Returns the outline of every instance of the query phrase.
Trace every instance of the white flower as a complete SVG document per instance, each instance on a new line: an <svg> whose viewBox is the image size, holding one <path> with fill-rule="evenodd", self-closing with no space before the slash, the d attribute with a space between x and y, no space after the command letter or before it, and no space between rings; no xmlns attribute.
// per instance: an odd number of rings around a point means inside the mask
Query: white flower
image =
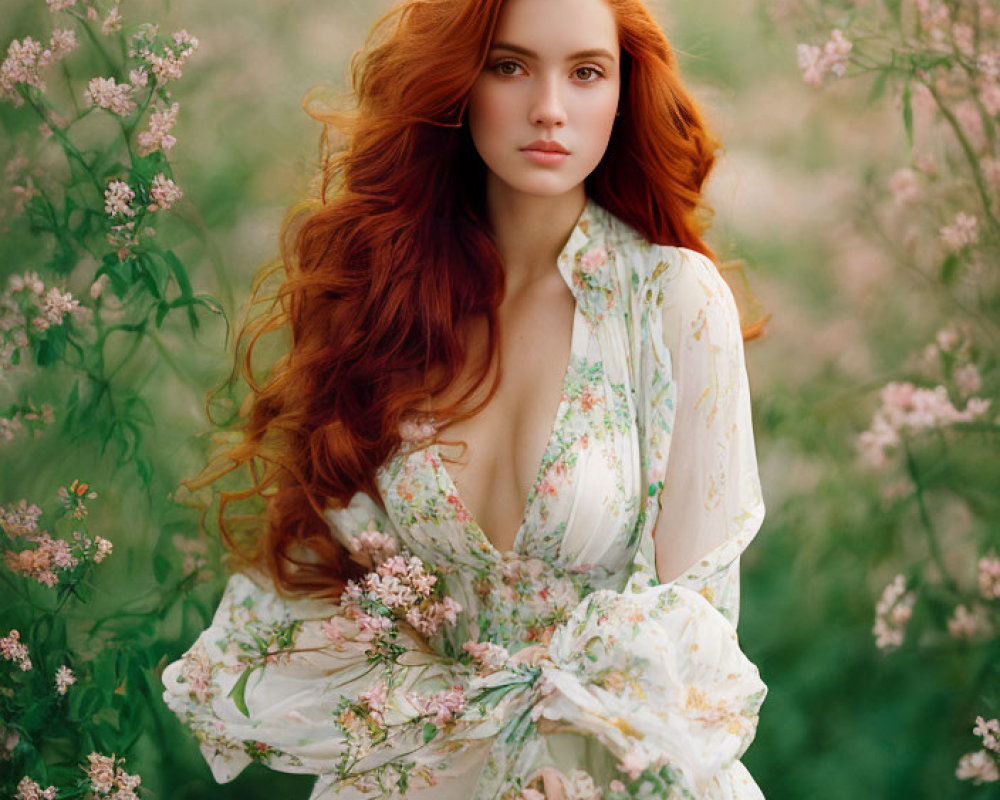
<svg viewBox="0 0 1000 800"><path fill-rule="evenodd" d="M955 773L957 778L963 780L971 780L978 784L986 782L994 782L1000 779L1000 771L997 766L996 760L985 749L963 755L960 759Z"/></svg>

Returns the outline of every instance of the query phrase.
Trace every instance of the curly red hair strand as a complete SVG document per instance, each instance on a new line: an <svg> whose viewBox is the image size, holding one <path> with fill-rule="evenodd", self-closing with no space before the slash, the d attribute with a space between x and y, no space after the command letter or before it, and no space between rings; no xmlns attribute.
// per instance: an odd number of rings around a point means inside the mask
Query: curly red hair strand
<svg viewBox="0 0 1000 800"><path fill-rule="evenodd" d="M360 490L382 504L375 473L400 445L399 427L407 414L453 385L466 364L469 326L486 321L488 355L474 372L474 383L451 405L434 411L440 421L467 418L485 406L497 389L499 370L485 399L472 409L464 406L498 361L497 309L505 291L502 261L489 235L484 204L486 174L463 121L468 93L483 67L503 0L406 0L382 17L351 66L356 110L351 116L313 109L309 113L343 138L340 150L325 153L319 199L291 210L282 228L283 283L273 297L263 298L263 278L254 285L254 300L268 309L242 327L240 370L252 389L240 441L196 483L204 486L241 467L250 467L252 487L240 492L220 492L219 524L228 545L290 592L335 597L359 569L333 537L323 509L344 506ZM713 255L703 241L702 187L712 167L717 144L682 83L671 47L641 0L606 0L616 15L622 51L622 108L605 157L586 183L588 196L656 243L683 246ZM265 526L247 543L237 543L227 522L227 504L255 497L266 501ZM253 353L263 335L284 333L287 349L262 383L253 379Z"/></svg>

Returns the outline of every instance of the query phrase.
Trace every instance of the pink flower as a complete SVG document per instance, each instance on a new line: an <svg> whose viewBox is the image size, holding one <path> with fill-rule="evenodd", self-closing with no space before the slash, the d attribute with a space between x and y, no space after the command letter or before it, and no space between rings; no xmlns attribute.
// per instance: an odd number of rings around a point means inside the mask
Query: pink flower
<svg viewBox="0 0 1000 800"><path fill-rule="evenodd" d="M463 644L463 650L469 653L472 658L481 669L492 672L502 668L511 656L505 647L489 642L480 642L469 640Z"/></svg>
<svg viewBox="0 0 1000 800"><path fill-rule="evenodd" d="M36 533L38 529L38 520L42 513L41 509L35 504L28 505L26 499L21 499L17 505L6 507L0 506L0 525L11 539L22 536Z"/></svg>
<svg viewBox="0 0 1000 800"><path fill-rule="evenodd" d="M109 35L122 29L122 19L118 5L114 4L110 10L107 16L102 22L102 34Z"/></svg>
<svg viewBox="0 0 1000 800"><path fill-rule="evenodd" d="M946 621L950 636L955 639L972 639L989 630L989 625L981 618L981 614L971 614L964 604L959 604L955 609L952 616Z"/></svg>
<svg viewBox="0 0 1000 800"><path fill-rule="evenodd" d="M157 150L169 151L176 143L176 138L169 133L176 123L176 118L180 105L175 101L170 107L171 108L152 113L150 117L148 130L141 132L137 138L139 154L145 156Z"/></svg>
<svg viewBox="0 0 1000 800"><path fill-rule="evenodd" d="M994 554L980 559L978 563L978 580L980 595L987 600L1000 599L1000 560Z"/></svg>
<svg viewBox="0 0 1000 800"><path fill-rule="evenodd" d="M108 794L114 786L115 778L115 759L94 752L88 755L89 766L86 771L91 783L91 789L99 794Z"/></svg>
<svg viewBox="0 0 1000 800"><path fill-rule="evenodd" d="M50 325L57 325L62 324L65 314L72 312L79 306L79 301L73 298L70 293L62 293L54 287L51 287L43 299L43 312L46 319Z"/></svg>
<svg viewBox="0 0 1000 800"><path fill-rule="evenodd" d="M982 750L964 755L960 759L955 773L957 778L963 780L970 780L978 784L1000 780L1000 771L995 760L987 750Z"/></svg>
<svg viewBox="0 0 1000 800"><path fill-rule="evenodd" d="M912 615L912 608L916 600L916 592L906 592L905 577L900 574L885 588L876 606L876 618L872 632L876 637L876 647L885 650L893 649L901 645L904 638L906 627Z"/></svg>
<svg viewBox="0 0 1000 800"><path fill-rule="evenodd" d="M12 629L6 637L0 638L0 654L5 660L17 662L21 671L28 671L33 668L28 653L28 649L26 645L19 641L20 635L18 629Z"/></svg>
<svg viewBox="0 0 1000 800"><path fill-rule="evenodd" d="M978 222L975 216L959 212L951 224L941 227L939 232L943 243L952 251L957 251L978 241Z"/></svg>
<svg viewBox="0 0 1000 800"><path fill-rule="evenodd" d="M61 695L65 695L69 686L77 682L77 679L72 670L67 665L61 665L57 671L55 678L56 691Z"/></svg>
<svg viewBox="0 0 1000 800"><path fill-rule="evenodd" d="M613 779L609 784L609 790L616 793L625 791L625 786L619 779Z"/></svg>
<svg viewBox="0 0 1000 800"><path fill-rule="evenodd" d="M105 213L109 216L122 216L131 217L136 214L130 205L135 198L135 193L125 181L110 181L105 191Z"/></svg>
<svg viewBox="0 0 1000 800"><path fill-rule="evenodd" d="M173 180L167 178L162 172L153 177L150 189L150 195L154 202L147 208L152 211L159 210L168 210L178 201L182 198L183 193Z"/></svg>
<svg viewBox="0 0 1000 800"><path fill-rule="evenodd" d="M84 94L86 102L90 105L99 107L121 116L125 116L137 110L132 95L132 86L126 83L117 85L114 77L105 78L101 77L95 77L89 82Z"/></svg>
<svg viewBox="0 0 1000 800"><path fill-rule="evenodd" d="M893 196L894 202L898 205L904 205L918 198L920 193L919 180L917 173L909 168L902 168L895 171L888 180L888 186Z"/></svg>
<svg viewBox="0 0 1000 800"><path fill-rule="evenodd" d="M320 625L320 630L323 636L332 644L337 645L341 644L346 640L341 629L341 622L339 617L335 616L323 621Z"/></svg>
<svg viewBox="0 0 1000 800"><path fill-rule="evenodd" d="M580 259L579 268L584 272L590 274L595 272L606 263L607 257L606 251L602 248L594 248L586 252Z"/></svg>
<svg viewBox="0 0 1000 800"><path fill-rule="evenodd" d="M39 784L25 775L18 784L15 800L54 800L57 794L57 789L54 785L42 790Z"/></svg>
<svg viewBox="0 0 1000 800"><path fill-rule="evenodd" d="M832 74L838 77L845 75L847 62L853 46L851 42L845 38L839 29L833 29L831 37L822 48L813 45L801 44L797 46L798 65L805 83L817 86L822 85L825 74Z"/></svg>
<svg viewBox="0 0 1000 800"><path fill-rule="evenodd" d="M370 714L378 721L382 721L386 705L388 694L388 688L385 680L379 680L369 689L359 695L359 699L368 709Z"/></svg>
<svg viewBox="0 0 1000 800"><path fill-rule="evenodd" d="M39 62L43 52L41 44L30 37L25 37L23 41L13 40L8 47L6 58L0 66L0 98L6 97L12 100L16 106L23 105L23 100L16 90L16 85L22 83L44 92L46 87L38 69L42 66Z"/></svg>
<svg viewBox="0 0 1000 800"><path fill-rule="evenodd" d="M958 388L962 395L967 396L977 392L982 386L982 379L979 371L975 364L968 363L954 368L953 373L953 378Z"/></svg>
<svg viewBox="0 0 1000 800"><path fill-rule="evenodd" d="M99 536L95 536L95 551L93 555L93 559L94 563L101 563L107 556L111 554L113 547L112 542Z"/></svg>
<svg viewBox="0 0 1000 800"><path fill-rule="evenodd" d="M973 729L973 734L982 737L984 747L994 752L1000 753L1000 720L995 718L987 721L981 716L977 716L975 725Z"/></svg>
<svg viewBox="0 0 1000 800"><path fill-rule="evenodd" d="M77 0L46 0L50 10L54 13L60 11L70 8L76 5Z"/></svg>
<svg viewBox="0 0 1000 800"><path fill-rule="evenodd" d="M620 771L628 774L631 780L637 780L642 772L647 769L650 763L648 755L640 750L636 749L626 753L618 767Z"/></svg>

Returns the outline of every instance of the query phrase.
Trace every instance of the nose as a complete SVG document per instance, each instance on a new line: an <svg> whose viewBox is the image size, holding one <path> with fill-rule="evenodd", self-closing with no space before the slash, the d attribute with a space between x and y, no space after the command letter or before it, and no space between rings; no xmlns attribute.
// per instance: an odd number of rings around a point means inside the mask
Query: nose
<svg viewBox="0 0 1000 800"><path fill-rule="evenodd" d="M545 77L538 80L530 110L530 118L533 125L543 127L563 127L566 122L566 112L565 105L561 96L561 89L558 78L550 77Z"/></svg>

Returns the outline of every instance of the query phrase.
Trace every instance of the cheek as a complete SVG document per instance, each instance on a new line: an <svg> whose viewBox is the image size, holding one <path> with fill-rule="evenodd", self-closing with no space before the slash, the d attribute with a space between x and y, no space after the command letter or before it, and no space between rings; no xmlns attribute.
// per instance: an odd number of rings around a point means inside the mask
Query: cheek
<svg viewBox="0 0 1000 800"><path fill-rule="evenodd" d="M606 147L615 121L618 102L618 92L616 88L609 87L609 91L596 93L580 106L579 117L582 127L587 133L588 144L603 151Z"/></svg>
<svg viewBox="0 0 1000 800"><path fill-rule="evenodd" d="M496 138L510 115L509 99L505 98L504 93L483 80L474 85L469 97L468 116L470 131L477 147L480 151Z"/></svg>

